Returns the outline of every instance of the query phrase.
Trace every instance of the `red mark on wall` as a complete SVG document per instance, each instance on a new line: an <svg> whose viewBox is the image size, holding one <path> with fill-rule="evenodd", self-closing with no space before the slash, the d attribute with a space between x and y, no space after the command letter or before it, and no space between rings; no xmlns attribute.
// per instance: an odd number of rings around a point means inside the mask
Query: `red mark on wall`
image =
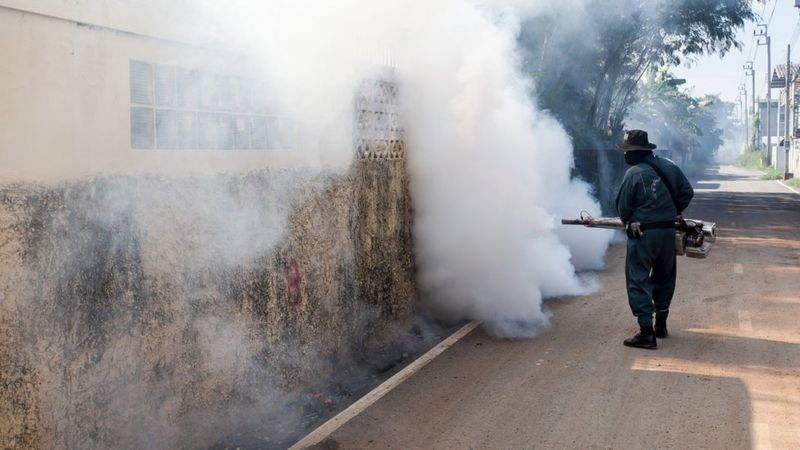
<svg viewBox="0 0 800 450"><path fill-rule="evenodd" d="M302 279L299 265L296 261L292 261L285 271L285 276L287 287L287 304L294 309L299 308L302 302L301 283Z"/></svg>

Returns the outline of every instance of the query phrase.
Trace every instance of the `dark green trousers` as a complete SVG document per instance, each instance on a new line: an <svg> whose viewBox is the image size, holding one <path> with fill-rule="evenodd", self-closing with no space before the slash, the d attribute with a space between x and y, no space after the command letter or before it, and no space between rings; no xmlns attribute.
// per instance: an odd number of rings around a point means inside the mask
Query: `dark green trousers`
<svg viewBox="0 0 800 450"><path fill-rule="evenodd" d="M644 237L640 239L629 238L627 242L626 267L626 280L629 303L633 314L637 317L640 326L649 327L653 325L653 314L658 311L668 311L673 297L676 281L675 229L653 229L644 232Z"/></svg>

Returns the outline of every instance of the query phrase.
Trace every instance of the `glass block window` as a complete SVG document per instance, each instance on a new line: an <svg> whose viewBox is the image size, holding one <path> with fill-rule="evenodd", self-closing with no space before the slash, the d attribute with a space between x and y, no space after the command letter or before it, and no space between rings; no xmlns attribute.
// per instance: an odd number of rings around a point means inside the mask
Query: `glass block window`
<svg viewBox="0 0 800 450"><path fill-rule="evenodd" d="M203 71L130 60L130 113L131 147L135 149L222 149L226 150L292 148L294 141L294 127L293 122L270 113L266 86L262 83L248 79Z"/></svg>
<svg viewBox="0 0 800 450"><path fill-rule="evenodd" d="M218 133L216 119L214 113L204 113L198 113L198 148L203 149L212 149L217 148L218 137Z"/></svg>
<svg viewBox="0 0 800 450"><path fill-rule="evenodd" d="M175 68L161 65L155 65L155 103L159 106L176 106L176 83Z"/></svg>
<svg viewBox="0 0 800 450"><path fill-rule="evenodd" d="M178 111L177 114L178 139L179 143L179 148L184 149L194 149L199 148L198 141L198 114L191 111Z"/></svg>
<svg viewBox="0 0 800 450"><path fill-rule="evenodd" d="M153 70L152 65L135 61L131 61L130 66L130 89L131 103L146 104L153 104Z"/></svg>
<svg viewBox="0 0 800 450"><path fill-rule="evenodd" d="M251 122L252 130L251 134L252 144L253 148L268 148L267 119L263 117L253 117Z"/></svg>
<svg viewBox="0 0 800 450"><path fill-rule="evenodd" d="M234 116L227 114L216 114L215 118L217 122L218 133L217 140L218 148L225 149L235 149L234 140Z"/></svg>
<svg viewBox="0 0 800 450"><path fill-rule="evenodd" d="M154 124L153 109L149 108L131 107L131 144L133 148L150 149L154 148Z"/></svg>
<svg viewBox="0 0 800 450"><path fill-rule="evenodd" d="M198 107L199 89L198 79L199 77L197 71L182 69L177 69L176 72L177 96L177 107L184 108L194 109Z"/></svg>
<svg viewBox="0 0 800 450"><path fill-rule="evenodd" d="M178 138L177 115L177 111L166 109L155 109L156 133L157 138L156 143L157 148L168 149L173 149L178 148Z"/></svg>
<svg viewBox="0 0 800 450"><path fill-rule="evenodd" d="M246 149L251 148L252 122L251 118L248 116L235 116L234 121L234 128L233 128L235 144L234 144L236 148L241 148Z"/></svg>

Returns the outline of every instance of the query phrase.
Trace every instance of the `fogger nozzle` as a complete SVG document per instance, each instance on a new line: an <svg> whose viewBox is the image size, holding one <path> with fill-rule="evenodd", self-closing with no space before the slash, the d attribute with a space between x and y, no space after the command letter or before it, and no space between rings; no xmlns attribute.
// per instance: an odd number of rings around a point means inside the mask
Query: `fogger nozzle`
<svg viewBox="0 0 800 450"><path fill-rule="evenodd" d="M706 258L711 248L711 244L716 241L716 223L693 219L679 219L675 221L676 239L676 254L696 258ZM582 215L579 219L562 218L561 223L565 225L581 225L591 228L600 228L626 230L626 226L620 218L606 217L594 217Z"/></svg>

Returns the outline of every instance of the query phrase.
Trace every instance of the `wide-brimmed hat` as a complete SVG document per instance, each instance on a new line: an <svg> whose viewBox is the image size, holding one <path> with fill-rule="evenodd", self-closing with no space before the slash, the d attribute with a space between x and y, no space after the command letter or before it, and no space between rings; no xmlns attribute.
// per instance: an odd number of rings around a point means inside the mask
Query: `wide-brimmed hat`
<svg viewBox="0 0 800 450"><path fill-rule="evenodd" d="M658 147L654 144L649 143L648 137L648 133L642 130L627 130L624 135L623 143L617 145L617 147L625 151L646 150L652 150Z"/></svg>

